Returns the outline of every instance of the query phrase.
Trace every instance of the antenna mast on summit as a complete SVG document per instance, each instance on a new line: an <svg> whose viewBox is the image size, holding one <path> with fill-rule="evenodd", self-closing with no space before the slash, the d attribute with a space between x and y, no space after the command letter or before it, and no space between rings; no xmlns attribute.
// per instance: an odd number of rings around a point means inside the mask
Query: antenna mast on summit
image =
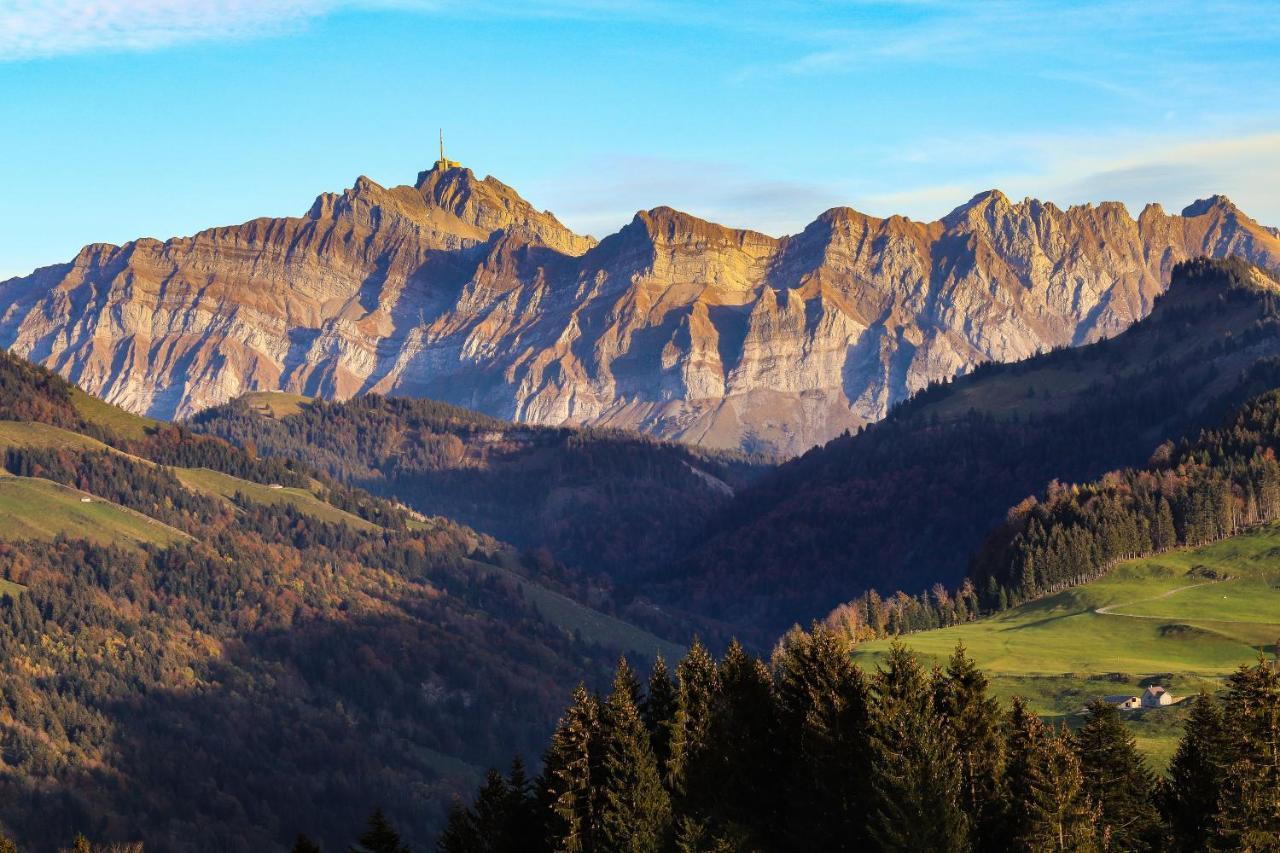
<svg viewBox="0 0 1280 853"><path fill-rule="evenodd" d="M439 134L440 162L445 162L445 159L443 143L443 131L440 127Z"/></svg>

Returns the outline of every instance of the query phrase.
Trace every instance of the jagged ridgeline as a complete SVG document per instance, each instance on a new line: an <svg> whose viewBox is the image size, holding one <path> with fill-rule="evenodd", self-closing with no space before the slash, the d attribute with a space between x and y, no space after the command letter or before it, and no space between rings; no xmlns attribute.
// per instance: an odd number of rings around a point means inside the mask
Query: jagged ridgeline
<svg viewBox="0 0 1280 853"><path fill-rule="evenodd" d="M554 724L562 696L579 680L602 683L618 653L678 655L683 650L611 614L606 590L587 592L563 566L524 559L512 548L452 521L422 516L299 463L261 456L177 426L147 421L96 401L44 369L0 353L0 737L0 830L34 849L53 849L79 830L98 841L146 840L148 849L257 851L288 845L303 826L335 849L377 804L423 846L439 826L451 795L476 783L483 767L518 751L533 755Z"/></svg>
<svg viewBox="0 0 1280 853"><path fill-rule="evenodd" d="M990 364L952 382L935 385L861 433L840 438L776 470L740 493L717 515L700 547L654 584L652 595L737 626L775 636L793 622L803 623L868 589L920 591L939 581L954 589L967 572L969 559L1011 507L1052 480L1083 483L1113 469L1143 464L1157 445L1219 423L1234 405L1280 384L1280 328L1275 281L1239 261L1195 261L1175 268L1169 292L1158 300L1150 316L1114 338L1081 347L1060 349L1011 365Z"/></svg>
<svg viewBox="0 0 1280 853"><path fill-rule="evenodd" d="M909 394L987 361L1012 362L1046 349L1110 337L1148 314L1176 262L1201 255L1241 257L1264 267L1280 267L1280 237L1219 196L1172 214L1150 204L1135 218L1118 202L1068 207L984 191L935 222L875 217L844 207L828 209L798 234L780 237L718 225L663 206L644 212L600 243L571 231L500 182L443 160L409 186L383 187L364 177L343 193L323 194L304 216L256 220L180 238L87 246L73 259L0 284L0 345L52 368L101 398L155 418L184 417L259 389L341 400L367 392L444 400L514 421L627 428L710 447L796 453L879 418Z"/></svg>

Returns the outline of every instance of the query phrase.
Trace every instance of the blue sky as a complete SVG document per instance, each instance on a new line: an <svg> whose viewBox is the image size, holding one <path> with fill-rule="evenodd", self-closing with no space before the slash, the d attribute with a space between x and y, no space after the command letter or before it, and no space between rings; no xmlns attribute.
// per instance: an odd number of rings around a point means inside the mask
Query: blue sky
<svg viewBox="0 0 1280 853"><path fill-rule="evenodd" d="M1222 191L1265 224L1280 224L1280 22L1273 3L955 2L951 0L702 3L629 0L469 0L0 0L0 167L7 203L0 207L0 279L70 258L83 243L181 235L258 216L301 214L318 193L348 187L360 173L389 186L410 181L436 157L436 128L444 126L450 157L501 179L575 228L599 236L617 230L637 210L665 203L726 224L782 233L798 230L825 208L844 203L871 213L933 219L989 186L1067 204L1118 198L1136 211L1150 199L1176 211L1195 198Z"/></svg>

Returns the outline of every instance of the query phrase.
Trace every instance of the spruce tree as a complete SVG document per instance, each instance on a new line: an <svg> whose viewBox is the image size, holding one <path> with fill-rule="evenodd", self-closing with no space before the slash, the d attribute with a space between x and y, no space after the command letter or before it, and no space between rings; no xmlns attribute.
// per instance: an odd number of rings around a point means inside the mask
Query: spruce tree
<svg viewBox="0 0 1280 853"><path fill-rule="evenodd" d="M893 644L884 664L872 681L872 759L875 808L870 821L870 832L882 849L948 851L970 848L970 824L962 802L962 773L956 744L950 727L944 725L934 705L934 686L915 658L900 643Z"/></svg>
<svg viewBox="0 0 1280 853"><path fill-rule="evenodd" d="M1029 851L1054 851L1058 853L1088 853L1099 849L1095 824L1097 812L1090 804L1079 762L1066 733L1048 732L1037 738L1028 767L1027 788L1020 790L1009 786L1024 801L1020 811L1026 816L1026 823L1013 841L1014 849Z"/></svg>
<svg viewBox="0 0 1280 853"><path fill-rule="evenodd" d="M725 833L754 839L755 846L762 846L779 824L777 785L778 757L778 713L772 675L761 661L747 654L735 639L717 668L721 690L713 712L710 739L719 785L714 793L711 808L718 829Z"/></svg>
<svg viewBox="0 0 1280 853"><path fill-rule="evenodd" d="M350 848L351 853L409 853L409 848L403 844L398 833L394 829L381 809L377 808L369 817L365 831L359 838L358 843Z"/></svg>
<svg viewBox="0 0 1280 853"><path fill-rule="evenodd" d="M542 846L534 843L534 839L542 834L534 783L529 779L522 759L518 756L513 760L507 779L508 808L504 834L500 837L496 850L506 853L530 853L541 850Z"/></svg>
<svg viewBox="0 0 1280 853"><path fill-rule="evenodd" d="M538 848L533 839L540 835L531 788L521 761L517 758L513 763L510 777L506 778L496 770L489 770L470 810L455 803L438 847L446 853L524 853Z"/></svg>
<svg viewBox="0 0 1280 853"><path fill-rule="evenodd" d="M961 801L973 829L974 847L980 850L999 849L998 828L1002 803L1000 783L1003 772L1003 741L1001 737L1001 717L998 702L988 695L988 680L961 644L957 644L944 675L936 684L936 703L938 711L951 731L960 763L962 786Z"/></svg>
<svg viewBox="0 0 1280 853"><path fill-rule="evenodd" d="M505 778L495 769L491 769L487 772L485 781L479 790L472 808L473 818L477 833L482 842L482 849L491 850L498 848L505 833L512 803L511 795Z"/></svg>
<svg viewBox="0 0 1280 853"><path fill-rule="evenodd" d="M543 813L547 821L546 836L551 849L568 853L587 853L596 849L595 843L599 826L598 789L601 759L601 733L599 701L580 684L573 693L572 703L565 713L552 737L551 744L545 756L540 790L543 800Z"/></svg>
<svg viewBox="0 0 1280 853"><path fill-rule="evenodd" d="M646 729L636 703L635 679L624 659L619 664L612 691L602 710L602 741L603 759L598 787L602 797L598 839L598 849L622 853L655 853L664 848L669 838L672 818L669 795L663 786Z"/></svg>
<svg viewBox="0 0 1280 853"><path fill-rule="evenodd" d="M720 780L716 778L710 752L710 730L712 713L720 692L719 677L715 662L707 649L695 638L687 654L677 667L677 705L670 746L671 755L667 770L667 783L682 811L697 816L705 816L705 800Z"/></svg>
<svg viewBox="0 0 1280 853"><path fill-rule="evenodd" d="M1274 662L1260 659L1255 667L1243 666L1230 677L1227 704L1230 739L1234 745L1231 763L1227 771L1220 803L1218 843L1224 848L1251 851L1280 851L1280 670Z"/></svg>
<svg viewBox="0 0 1280 853"><path fill-rule="evenodd" d="M1169 767L1168 778L1160 787L1160 805L1172 831L1176 848L1187 853L1208 849L1217 829L1217 816L1227 767L1231 763L1232 745L1226 733L1224 717L1218 703L1206 692L1201 692L1197 698L1185 726L1184 734Z"/></svg>
<svg viewBox="0 0 1280 853"><path fill-rule="evenodd" d="M851 663L847 642L824 627L815 625L810 634L793 627L774 653L773 664L781 728L779 754L787 760L780 774L787 820L780 822L788 837L782 846L791 849L854 850L867 848L866 820L871 801L869 727L866 684L860 671Z"/></svg>
<svg viewBox="0 0 1280 853"><path fill-rule="evenodd" d="M1013 849L1017 841L1029 834L1032 822L1030 796L1038 762L1042 759L1043 745L1048 733L1039 717L1029 710L1022 698L1015 696L1006 723L1004 792L1006 801L997 838L997 849Z"/></svg>
<svg viewBox="0 0 1280 853"><path fill-rule="evenodd" d="M1074 741L1086 793L1099 814L1098 832L1110 849L1141 851L1152 849L1160 844L1159 822L1154 803L1155 779L1136 747L1135 740L1122 721L1118 709L1099 699L1087 705L1088 719L1075 735Z"/></svg>
<svg viewBox="0 0 1280 853"><path fill-rule="evenodd" d="M455 799L451 805L446 824L437 842L437 849L442 853L484 853L486 845L476 825L472 813L459 801ZM303 853L295 844L294 853Z"/></svg>
<svg viewBox="0 0 1280 853"><path fill-rule="evenodd" d="M671 737L679 702L676 685L672 680L664 659L659 655L655 660L649 679L648 690L641 706L642 717L649 732L657 764L665 779L667 775L671 756Z"/></svg>

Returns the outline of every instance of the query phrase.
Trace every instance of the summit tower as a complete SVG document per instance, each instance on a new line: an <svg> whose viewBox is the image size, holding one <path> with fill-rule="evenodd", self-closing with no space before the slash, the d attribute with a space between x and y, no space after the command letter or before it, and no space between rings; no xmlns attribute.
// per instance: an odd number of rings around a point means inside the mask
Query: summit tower
<svg viewBox="0 0 1280 853"><path fill-rule="evenodd" d="M439 158L435 164L435 168L441 171L460 167L460 163L449 160L445 157L443 139L443 131L441 127L439 134Z"/></svg>

